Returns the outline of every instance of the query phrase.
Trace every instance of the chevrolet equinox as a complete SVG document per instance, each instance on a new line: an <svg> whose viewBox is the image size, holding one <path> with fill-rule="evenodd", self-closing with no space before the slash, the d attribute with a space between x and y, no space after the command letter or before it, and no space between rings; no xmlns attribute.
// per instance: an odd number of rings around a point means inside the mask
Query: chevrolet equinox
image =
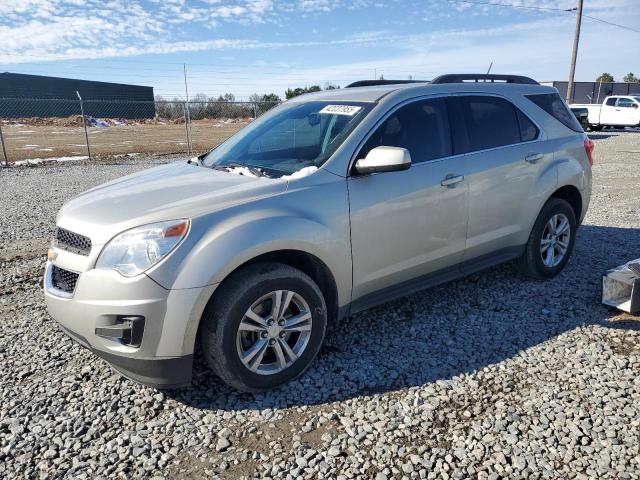
<svg viewBox="0 0 640 480"><path fill-rule="evenodd" d="M561 273L573 250L577 227L585 216L590 198L593 145L555 89L518 75L444 75L428 83L368 82L380 84L320 92L293 98L264 114L210 152L194 159L152 168L90 189L61 207L43 281L48 311L68 335L101 357L128 378L159 388L174 388L190 384L194 351L199 345L210 368L229 385L241 391L264 391L303 374L319 351L328 323L387 301L513 259L525 275L544 280Z"/></svg>

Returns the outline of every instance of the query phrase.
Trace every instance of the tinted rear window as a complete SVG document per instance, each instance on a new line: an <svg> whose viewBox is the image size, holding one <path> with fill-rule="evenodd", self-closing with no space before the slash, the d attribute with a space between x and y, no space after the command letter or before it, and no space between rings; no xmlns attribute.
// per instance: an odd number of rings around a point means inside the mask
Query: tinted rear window
<svg viewBox="0 0 640 480"><path fill-rule="evenodd" d="M449 101L451 106L454 129L454 154L464 153L520 143L521 139L521 134L515 107L508 101L502 98L487 96L466 96L462 97L450 97Z"/></svg>
<svg viewBox="0 0 640 480"><path fill-rule="evenodd" d="M583 130L573 113L569 109L557 93L551 93L547 94L535 94L525 95L525 97L534 103L567 127L577 132L583 132Z"/></svg>

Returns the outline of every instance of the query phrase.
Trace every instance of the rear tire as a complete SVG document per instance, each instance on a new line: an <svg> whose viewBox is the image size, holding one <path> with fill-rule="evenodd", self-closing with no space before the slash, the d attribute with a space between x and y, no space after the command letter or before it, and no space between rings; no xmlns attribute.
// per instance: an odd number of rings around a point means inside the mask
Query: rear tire
<svg viewBox="0 0 640 480"><path fill-rule="evenodd" d="M557 198L551 198L544 205L534 225L522 256L518 261L518 266L521 273L527 276L541 280L554 277L564 269L571 255L574 246L577 223L573 209L567 201Z"/></svg>
<svg viewBox="0 0 640 480"><path fill-rule="evenodd" d="M256 392L268 390L300 376L310 365L320 349L325 333L327 321L327 309L321 290L308 275L290 266L277 263L258 263L241 269L230 276L214 294L204 312L200 337L203 352L209 366L225 383L238 390L246 392Z"/></svg>

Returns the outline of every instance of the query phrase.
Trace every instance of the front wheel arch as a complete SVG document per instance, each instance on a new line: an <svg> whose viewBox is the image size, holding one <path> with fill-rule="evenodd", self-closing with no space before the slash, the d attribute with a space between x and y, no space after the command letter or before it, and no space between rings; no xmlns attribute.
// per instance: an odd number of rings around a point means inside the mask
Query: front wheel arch
<svg viewBox="0 0 640 480"><path fill-rule="evenodd" d="M325 299L327 310L328 323L338 320L344 316L344 312L339 308L337 283L329 267L318 257L306 251L289 249L281 249L268 252L258 255L238 265L226 274L214 291L206 300L205 305L209 304L221 290L222 286L237 272L254 264L267 262L284 264L300 270L311 278L319 287ZM189 341L189 348L192 353L198 344L204 314L205 306L202 313L198 319L198 323L195 333Z"/></svg>

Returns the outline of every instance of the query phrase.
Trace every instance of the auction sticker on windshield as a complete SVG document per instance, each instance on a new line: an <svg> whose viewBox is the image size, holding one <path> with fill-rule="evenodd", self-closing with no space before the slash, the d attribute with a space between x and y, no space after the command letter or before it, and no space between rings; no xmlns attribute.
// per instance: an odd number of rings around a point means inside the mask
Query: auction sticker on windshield
<svg viewBox="0 0 640 480"><path fill-rule="evenodd" d="M327 105L318 113L323 114L330 114L341 115L352 116L359 112L363 108L359 106L347 105Z"/></svg>

